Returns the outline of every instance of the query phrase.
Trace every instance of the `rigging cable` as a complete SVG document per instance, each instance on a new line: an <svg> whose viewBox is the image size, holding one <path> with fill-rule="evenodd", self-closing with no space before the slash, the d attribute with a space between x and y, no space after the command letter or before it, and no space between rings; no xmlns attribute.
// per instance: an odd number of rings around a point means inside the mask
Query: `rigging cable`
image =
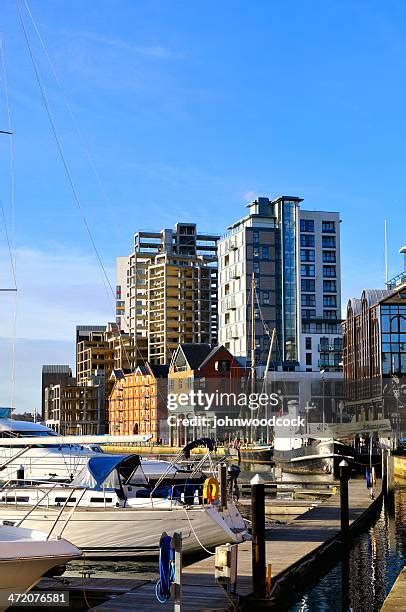
<svg viewBox="0 0 406 612"><path fill-rule="evenodd" d="M99 252L88 223L87 218L72 176L67 160L66 160L62 144L57 131L55 123L50 108L47 96L41 80L37 64L32 49L21 11L19 0L15 0L22 28L37 82L52 131L68 181L88 235L90 241L95 254L102 271L107 284L114 297L114 291Z"/></svg>
<svg viewBox="0 0 406 612"><path fill-rule="evenodd" d="M4 94L6 107L9 141L10 179L11 220L11 240L8 233L4 208L2 202L1 204L8 247L14 284L13 311L12 336L11 390L11 394L10 405L13 412L15 406L16 352L17 318L17 301L18 297L17 286L15 244L15 192L14 169L14 161L11 114L10 109L8 90L6 69L5 65L3 35L0 38L0 51L2 66L2 73L4 88Z"/></svg>
<svg viewBox="0 0 406 612"><path fill-rule="evenodd" d="M66 175L92 247L102 272L102 279L108 295L109 288L113 303L115 300L115 293L107 273L91 231L84 209L64 152L61 140L59 136L46 93L40 77L38 66L33 53L21 9L19 0L15 0L24 36L36 79L51 128ZM92 168L100 185L101 181L93 162L90 153L85 144L83 136L74 117L73 112L62 87L61 83L32 14L26 1L24 0L26 8L54 75L55 79L61 90L75 127L78 133ZM131 365L127 349L122 340L121 332L119 335L121 347L127 359L129 365ZM141 352L136 344L136 349L144 361ZM103 187L102 189L104 196L107 195Z"/></svg>

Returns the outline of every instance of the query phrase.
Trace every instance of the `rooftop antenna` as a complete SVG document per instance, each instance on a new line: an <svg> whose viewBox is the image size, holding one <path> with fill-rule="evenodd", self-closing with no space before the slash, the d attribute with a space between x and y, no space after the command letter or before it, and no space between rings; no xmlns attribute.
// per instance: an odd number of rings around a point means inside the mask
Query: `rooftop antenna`
<svg viewBox="0 0 406 612"><path fill-rule="evenodd" d="M387 285L389 280L388 275L388 253L387 232L387 221L385 218L384 223L384 240L385 260L385 284Z"/></svg>

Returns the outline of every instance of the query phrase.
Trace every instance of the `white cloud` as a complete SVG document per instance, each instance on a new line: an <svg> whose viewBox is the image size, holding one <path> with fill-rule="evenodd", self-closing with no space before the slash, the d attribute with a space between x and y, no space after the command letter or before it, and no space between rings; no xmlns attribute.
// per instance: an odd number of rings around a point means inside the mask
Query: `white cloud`
<svg viewBox="0 0 406 612"><path fill-rule="evenodd" d="M114 299L107 287L101 270L95 259L90 256L64 250L58 247L52 252L45 252L29 248L19 248L16 252L17 281L18 287L17 310L17 337L33 340L74 340L74 332L76 324L102 324L114 318ZM0 312L1 336L12 336L13 304L14 296L3 293L1 297L2 302ZM0 249L0 267L4 270L0 279L0 285L11 284L4 271L10 267L6 252ZM107 273L114 288L114 272L112 268L107 268Z"/></svg>
<svg viewBox="0 0 406 612"><path fill-rule="evenodd" d="M112 48L148 58L159 59L169 59L174 57L174 54L166 47L159 44L145 45L136 45L129 43L122 39L116 37L114 38L108 37L98 33L89 31L77 31L73 33L74 37L75 36L100 45L112 47ZM70 37L73 36L70 32Z"/></svg>

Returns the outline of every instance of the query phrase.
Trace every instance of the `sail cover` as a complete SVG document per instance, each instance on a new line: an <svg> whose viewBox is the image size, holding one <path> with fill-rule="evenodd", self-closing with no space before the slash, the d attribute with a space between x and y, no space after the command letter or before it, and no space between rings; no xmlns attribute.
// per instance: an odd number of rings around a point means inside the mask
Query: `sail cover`
<svg viewBox="0 0 406 612"><path fill-rule="evenodd" d="M94 489L109 488L119 488L119 483L118 472L120 472L125 479L139 466L140 460L138 455L113 455L101 454L90 458L86 464L71 484L71 486L83 486Z"/></svg>

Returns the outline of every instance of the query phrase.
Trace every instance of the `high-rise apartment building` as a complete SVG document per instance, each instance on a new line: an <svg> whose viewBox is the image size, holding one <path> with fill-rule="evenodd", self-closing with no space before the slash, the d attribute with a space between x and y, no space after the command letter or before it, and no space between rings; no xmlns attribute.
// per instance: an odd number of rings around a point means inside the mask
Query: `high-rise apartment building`
<svg viewBox="0 0 406 612"><path fill-rule="evenodd" d="M127 258L119 258L117 282L117 315L120 319L120 325L123 330L122 317L128 322L129 331L136 345L141 339L148 339L148 361L152 364L168 364L174 351L180 343L217 342L217 244L218 236L198 233L194 223L177 223L174 229L164 229L158 232L142 231L136 233L134 239L134 252Z"/></svg>
<svg viewBox="0 0 406 612"><path fill-rule="evenodd" d="M230 226L218 244L219 264L219 342L224 345L245 364L249 363L252 332L252 304L254 309L255 365L265 365L269 353L271 333L275 327L277 340L272 355L272 367L279 366L286 371L302 371L339 370L341 361L341 336L340 317L341 299L340 276L340 222L338 213L301 210L302 198L282 196L274 200L262 197L247 205L249 211L247 215ZM255 292L251 291L253 277Z"/></svg>

